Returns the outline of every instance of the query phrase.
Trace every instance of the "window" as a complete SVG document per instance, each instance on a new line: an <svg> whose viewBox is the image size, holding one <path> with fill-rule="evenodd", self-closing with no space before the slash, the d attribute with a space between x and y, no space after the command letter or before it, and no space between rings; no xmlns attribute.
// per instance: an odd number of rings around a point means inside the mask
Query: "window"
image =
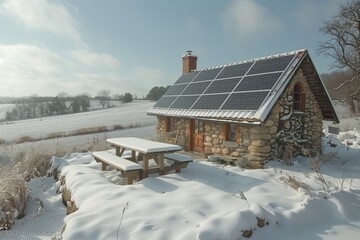
<svg viewBox="0 0 360 240"><path fill-rule="evenodd" d="M302 111L304 111L304 108L305 96L303 92L303 88L302 84L298 82L299 83L296 83L294 87L293 100L293 110Z"/></svg>
<svg viewBox="0 0 360 240"><path fill-rule="evenodd" d="M175 129L175 118L168 117L167 119L166 117L166 132L173 132Z"/></svg>
<svg viewBox="0 0 360 240"><path fill-rule="evenodd" d="M205 133L204 132L204 121L202 120L195 119L194 121L194 125L193 129L194 133L199 134Z"/></svg>
<svg viewBox="0 0 360 240"><path fill-rule="evenodd" d="M238 125L233 123L230 123L225 125L225 140L228 141L237 141L237 140L239 136L239 129Z"/></svg>

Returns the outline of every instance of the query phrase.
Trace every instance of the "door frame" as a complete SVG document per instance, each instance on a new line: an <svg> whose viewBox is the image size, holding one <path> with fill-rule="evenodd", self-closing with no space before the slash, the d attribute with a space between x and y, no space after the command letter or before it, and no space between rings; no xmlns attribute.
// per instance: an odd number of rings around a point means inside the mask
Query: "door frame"
<svg viewBox="0 0 360 240"><path fill-rule="evenodd" d="M204 151L204 140L205 126L205 122L204 120L196 119L190 119L190 150L193 151L200 152L197 150L201 149L200 153ZM195 139L197 137L198 137L201 136L201 146L196 146ZM198 131L200 129L202 129L200 133L198 132L197 134L195 131L197 127ZM202 128L198 128L199 124L202 124ZM196 121L198 121L197 125L196 122Z"/></svg>

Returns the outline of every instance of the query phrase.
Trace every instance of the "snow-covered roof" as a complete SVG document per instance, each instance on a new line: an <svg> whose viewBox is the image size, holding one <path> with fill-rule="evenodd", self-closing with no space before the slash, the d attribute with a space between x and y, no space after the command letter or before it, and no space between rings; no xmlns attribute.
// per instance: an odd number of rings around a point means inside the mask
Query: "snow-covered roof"
<svg viewBox="0 0 360 240"><path fill-rule="evenodd" d="M265 57L263 57L210 68L197 70L181 75L180 77L148 112L149 115L159 115L179 117L200 118L258 123L262 122L267 118L273 107L300 66L304 59L310 59L307 50L304 49ZM325 89L319 77L315 80L318 81L316 88L323 89L326 95L325 103L319 107L325 107L328 114L323 117L337 121L337 118ZM323 91L317 97L322 98ZM330 107L326 106L330 103Z"/></svg>

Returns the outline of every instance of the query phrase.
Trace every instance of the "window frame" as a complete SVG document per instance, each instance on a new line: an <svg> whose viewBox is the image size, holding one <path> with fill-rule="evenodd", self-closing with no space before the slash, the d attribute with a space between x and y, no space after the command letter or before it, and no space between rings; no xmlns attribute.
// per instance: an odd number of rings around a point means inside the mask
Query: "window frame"
<svg viewBox="0 0 360 240"><path fill-rule="evenodd" d="M239 141L240 133L240 128L239 124L233 123L227 123L224 125L225 139L223 140L228 141L237 142ZM232 135L235 137L231 137L231 133L235 133Z"/></svg>
<svg viewBox="0 0 360 240"><path fill-rule="evenodd" d="M198 134L204 134L205 132L205 121L201 119L194 119L193 124L193 133Z"/></svg>
<svg viewBox="0 0 360 240"><path fill-rule="evenodd" d="M296 82L293 88L293 110L296 111L304 112L305 108L305 96L303 84L300 82Z"/></svg>
<svg viewBox="0 0 360 240"><path fill-rule="evenodd" d="M174 132L175 128L175 118L171 117L167 117L165 123L165 131L168 132Z"/></svg>

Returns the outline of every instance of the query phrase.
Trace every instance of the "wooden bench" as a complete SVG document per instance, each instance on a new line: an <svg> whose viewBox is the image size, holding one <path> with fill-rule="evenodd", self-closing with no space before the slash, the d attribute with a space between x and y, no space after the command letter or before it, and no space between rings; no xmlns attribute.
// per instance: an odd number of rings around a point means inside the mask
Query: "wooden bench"
<svg viewBox="0 0 360 240"><path fill-rule="evenodd" d="M193 160L192 158L186 155L181 154L177 153L170 153L168 154L164 154L164 156L165 160L169 160L173 162L174 163L171 167L173 171L174 169L176 173L180 173L181 169L186 168L189 162L192 162Z"/></svg>
<svg viewBox="0 0 360 240"><path fill-rule="evenodd" d="M212 156L217 157L222 161L220 162L225 162L229 165L234 165L235 163L239 158L226 155L222 155L216 154Z"/></svg>
<svg viewBox="0 0 360 240"><path fill-rule="evenodd" d="M105 171L109 165L122 172L122 175L128 179L128 184L132 184L134 179L135 179L139 178L141 181L142 177L142 166L137 163L131 161L121 157L115 155L106 151L99 151L91 153L97 162L101 162L102 164L101 171Z"/></svg>
<svg viewBox="0 0 360 240"><path fill-rule="evenodd" d="M210 155L219 159L221 164L222 163L225 162L229 165L235 165L239 166L243 168L258 169L264 168L264 162L255 161L241 160L242 159L238 157L234 157L226 155L214 154L216 155Z"/></svg>

